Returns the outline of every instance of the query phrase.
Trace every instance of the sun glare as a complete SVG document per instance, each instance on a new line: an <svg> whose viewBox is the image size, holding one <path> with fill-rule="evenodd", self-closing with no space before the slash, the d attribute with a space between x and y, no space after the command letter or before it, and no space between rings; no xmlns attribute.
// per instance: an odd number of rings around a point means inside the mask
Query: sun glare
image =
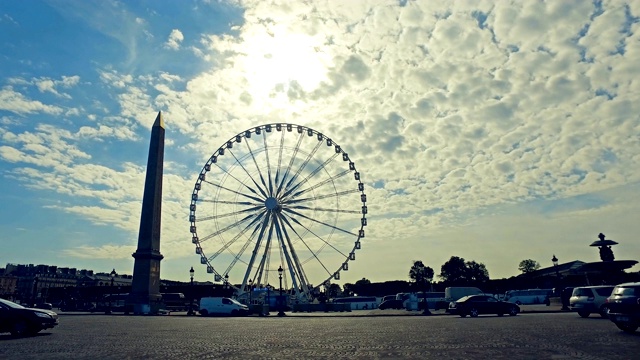
<svg viewBox="0 0 640 360"><path fill-rule="evenodd" d="M321 51L322 39L298 34L274 34L264 33L246 39L244 48L245 56L238 64L245 75L248 85L247 91L252 97L253 105L263 108L278 108L295 106L296 100L289 98L288 94L296 82L299 88L305 92L313 91L326 77L327 68L330 64L330 56Z"/></svg>

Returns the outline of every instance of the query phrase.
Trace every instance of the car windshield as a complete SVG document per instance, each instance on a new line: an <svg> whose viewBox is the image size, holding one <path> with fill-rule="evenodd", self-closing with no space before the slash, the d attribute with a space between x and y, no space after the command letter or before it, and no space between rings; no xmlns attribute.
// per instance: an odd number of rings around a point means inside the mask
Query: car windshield
<svg viewBox="0 0 640 360"><path fill-rule="evenodd" d="M24 307L20 305L10 301L3 299L0 298L0 303L1 303L6 306L13 308L20 309L24 308Z"/></svg>

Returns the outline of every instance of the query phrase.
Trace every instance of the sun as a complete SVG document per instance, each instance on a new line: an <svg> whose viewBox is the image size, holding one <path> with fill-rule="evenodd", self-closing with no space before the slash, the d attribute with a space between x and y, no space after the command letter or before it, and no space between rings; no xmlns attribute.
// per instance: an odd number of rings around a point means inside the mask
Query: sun
<svg viewBox="0 0 640 360"><path fill-rule="evenodd" d="M271 108L294 107L301 100L290 94L296 94L313 91L327 77L327 70L331 65L331 57L323 50L323 38L305 35L274 31L257 34L245 38L243 49L243 55L235 64L236 70L243 71L247 84L245 91L252 97L252 105L262 109Z"/></svg>

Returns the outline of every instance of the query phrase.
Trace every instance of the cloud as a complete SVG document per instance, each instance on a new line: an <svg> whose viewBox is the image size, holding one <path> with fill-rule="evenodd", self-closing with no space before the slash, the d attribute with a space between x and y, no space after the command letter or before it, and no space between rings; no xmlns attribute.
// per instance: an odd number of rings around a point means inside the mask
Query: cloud
<svg viewBox="0 0 640 360"><path fill-rule="evenodd" d="M23 94L17 92L10 86L6 86L0 90L0 110L4 110L12 112L19 115L24 115L38 113L43 113L53 115L59 115L64 111L61 107L53 105L46 105L39 101L26 98Z"/></svg>
<svg viewBox="0 0 640 360"><path fill-rule="evenodd" d="M178 50L180 47L180 45L184 39L184 37L181 31L177 29L173 29L170 34L168 39L166 43L165 41L164 47L167 49L174 50Z"/></svg>
<svg viewBox="0 0 640 360"><path fill-rule="evenodd" d="M112 226L131 234L136 234L149 128L159 109L164 113L167 135L163 230L168 250L186 257L191 251L187 229L188 203L198 171L215 150L237 133L264 123L289 122L316 128L344 148L360 170L371 203L364 264L379 264L380 253L393 253L393 270L402 276L397 263L423 253L426 264L435 268L453 255L486 263L493 277L516 273L517 263L498 255L507 247L523 258L547 259L553 245L568 255L588 232L599 233L596 223L614 224L620 238L633 238L636 223L617 220L638 211L636 206L625 201L639 180L640 145L639 56L637 5L621 6L607 3L519 2L407 2L400 6L390 3L291 3L284 6L262 1L245 1L244 22L219 33L204 33L189 47L194 65L184 73L171 66L129 69L116 66L100 66L96 83L108 93L74 112L63 106L71 89L89 89L85 74L59 78L43 76L28 80L13 75L0 92L0 109L19 116L56 115L55 119L36 118L46 124L65 121L64 117L89 113L87 123L64 122L69 129L53 131L52 126L41 126L28 131L12 129L20 121L7 117L0 154L4 162L14 165L6 174L29 187L84 199L64 202L55 208L87 219L100 226ZM152 22L119 7L106 6L111 10L90 25L127 45L131 57L138 56L138 30L152 31ZM170 50L182 49L187 27L172 30L163 47ZM89 254L130 257L131 249L87 248ZM135 20L126 30L107 23L114 11ZM595 206L578 201L591 194L605 194L605 205ZM148 33L147 38L165 39L167 28ZM111 155L127 144L135 147L127 156ZM50 177L34 182L40 168L50 169ZM48 106L37 91L60 98ZM84 17L97 11L83 6L73 12ZM360 257L350 276L361 279ZM564 208L557 204L564 200L579 206ZM558 243L557 238L571 237L571 243ZM575 254L588 257L588 247ZM79 257L83 248L67 253ZM537 208L540 202L554 206Z"/></svg>

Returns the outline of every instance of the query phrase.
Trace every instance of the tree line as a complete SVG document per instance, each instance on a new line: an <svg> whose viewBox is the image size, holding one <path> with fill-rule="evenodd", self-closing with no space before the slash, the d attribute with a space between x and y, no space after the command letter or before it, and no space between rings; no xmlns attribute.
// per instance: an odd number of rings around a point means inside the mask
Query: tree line
<svg viewBox="0 0 640 360"><path fill-rule="evenodd" d="M490 280L488 271L485 265L473 260L469 261L457 256L453 256L440 267L440 272L437 276L441 282L434 282L435 271L430 266L426 266L422 260L414 260L408 272L409 281L397 280L380 283L371 283L366 277L353 283L345 283L342 288L337 284L329 284L325 289L326 297L391 294L400 292L421 291L443 291L446 286L474 286L485 290ZM530 273L540 268L540 264L536 260L527 259L520 262L518 268L523 274Z"/></svg>

